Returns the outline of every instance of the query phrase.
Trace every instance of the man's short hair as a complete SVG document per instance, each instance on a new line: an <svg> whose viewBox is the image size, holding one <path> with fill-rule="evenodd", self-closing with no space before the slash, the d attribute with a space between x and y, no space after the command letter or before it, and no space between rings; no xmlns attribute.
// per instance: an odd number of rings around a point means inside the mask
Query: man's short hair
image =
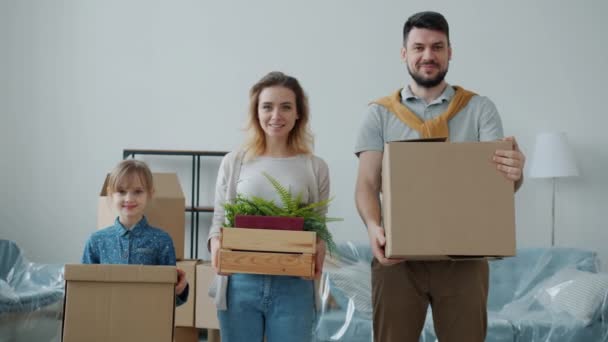
<svg viewBox="0 0 608 342"><path fill-rule="evenodd" d="M426 29L438 31L445 33L449 45L450 45L449 32L449 26L447 21L443 15L437 12L429 11L423 11L425 12L420 12L413 15L408 18L404 25L403 32L403 45L406 46L409 33L413 28Z"/></svg>

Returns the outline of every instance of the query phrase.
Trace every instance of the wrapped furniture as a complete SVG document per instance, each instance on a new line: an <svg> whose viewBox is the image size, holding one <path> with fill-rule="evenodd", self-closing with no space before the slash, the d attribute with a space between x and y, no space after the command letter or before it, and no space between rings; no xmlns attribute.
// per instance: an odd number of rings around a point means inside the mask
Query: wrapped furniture
<svg viewBox="0 0 608 342"><path fill-rule="evenodd" d="M5 240L0 240L0 341L5 342L48 341L59 341L61 329L61 314L63 303L63 265L54 265L38 264L27 261L22 254L21 250L13 241Z"/></svg>
<svg viewBox="0 0 608 342"><path fill-rule="evenodd" d="M569 342L582 341L608 341L608 307L607 303L608 285L608 274L599 272L599 260L595 252L571 248L524 248L517 251L517 256L490 262L490 289L488 301L488 329L486 341L526 341L530 342L551 341ZM316 328L316 341L329 341L368 342L372 340L371 270L370 266L372 255L367 243L341 243L339 247L340 255L326 261L321 287L321 311ZM436 342L430 306L421 340L425 342Z"/></svg>

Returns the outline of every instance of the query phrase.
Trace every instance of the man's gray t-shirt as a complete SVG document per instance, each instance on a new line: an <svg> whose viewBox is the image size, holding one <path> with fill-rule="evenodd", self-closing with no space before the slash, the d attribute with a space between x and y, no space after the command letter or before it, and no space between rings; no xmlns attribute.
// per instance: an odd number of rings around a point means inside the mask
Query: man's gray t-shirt
<svg viewBox="0 0 608 342"><path fill-rule="evenodd" d="M477 95L472 97L468 104L448 122L449 132L449 140L453 142L478 141L491 141L501 139L503 135L503 129L501 119L493 102L486 97ZM385 143L392 141L420 138L419 132L411 128L384 107L377 104L371 104L361 126L356 140L355 151L357 155L364 151L378 151L383 152ZM452 86L448 85L442 94L432 102L427 105L424 100L416 96L406 87L401 91L402 103L425 122L439 116L446 111L455 92Z"/></svg>

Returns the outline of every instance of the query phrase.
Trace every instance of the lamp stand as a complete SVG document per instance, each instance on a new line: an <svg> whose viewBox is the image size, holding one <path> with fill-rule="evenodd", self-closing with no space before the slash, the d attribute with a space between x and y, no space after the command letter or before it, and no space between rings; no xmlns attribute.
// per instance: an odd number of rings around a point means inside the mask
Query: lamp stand
<svg viewBox="0 0 608 342"><path fill-rule="evenodd" d="M551 247L555 246L555 205L556 185L556 177L552 177L552 198L551 219Z"/></svg>

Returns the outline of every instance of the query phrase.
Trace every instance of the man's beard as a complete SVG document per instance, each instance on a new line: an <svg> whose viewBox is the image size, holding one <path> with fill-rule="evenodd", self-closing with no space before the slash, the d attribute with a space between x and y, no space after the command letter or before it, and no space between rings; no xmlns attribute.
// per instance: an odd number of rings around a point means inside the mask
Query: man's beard
<svg viewBox="0 0 608 342"><path fill-rule="evenodd" d="M432 88L438 85L444 80L446 75L448 71L448 68L439 72L436 77L432 78L424 78L420 76L413 73L410 68L407 64L407 69L410 75L417 85L424 88Z"/></svg>

